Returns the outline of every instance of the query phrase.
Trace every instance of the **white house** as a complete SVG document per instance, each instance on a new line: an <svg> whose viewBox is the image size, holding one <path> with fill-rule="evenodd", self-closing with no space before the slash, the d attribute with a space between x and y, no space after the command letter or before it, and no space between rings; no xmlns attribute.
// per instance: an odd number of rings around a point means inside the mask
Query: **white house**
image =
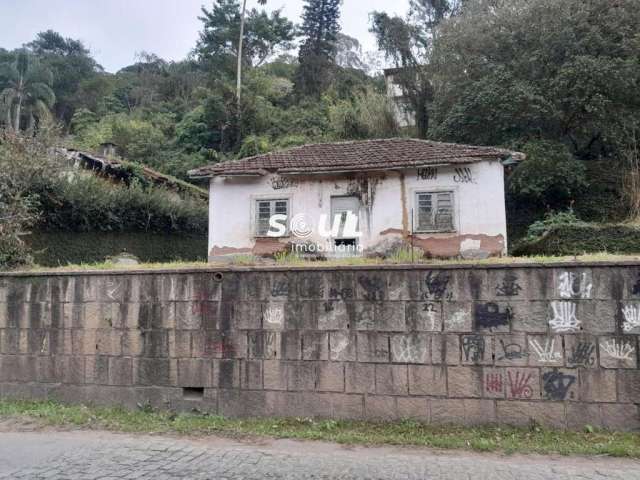
<svg viewBox="0 0 640 480"><path fill-rule="evenodd" d="M522 159L522 154L501 149L398 138L308 145L277 152L207 166L190 172L194 178L208 178L210 184L209 258L218 258L236 254L270 255L295 248L300 253L313 253L315 249L328 257L360 254L364 252L383 252L389 246L403 242L423 250L426 255L436 257L497 256L505 253L507 246L504 189L504 163Z"/></svg>

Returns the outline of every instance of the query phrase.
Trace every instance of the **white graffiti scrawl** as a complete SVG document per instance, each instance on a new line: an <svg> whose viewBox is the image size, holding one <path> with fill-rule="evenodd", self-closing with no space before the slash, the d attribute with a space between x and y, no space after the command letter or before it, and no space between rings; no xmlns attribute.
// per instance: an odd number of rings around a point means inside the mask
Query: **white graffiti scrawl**
<svg viewBox="0 0 640 480"><path fill-rule="evenodd" d="M265 327L270 327L275 328L282 327L284 320L284 307L281 305L269 305L265 310L263 314L264 321L265 323Z"/></svg>
<svg viewBox="0 0 640 480"><path fill-rule="evenodd" d="M623 330L626 332L630 332L636 328L640 327L640 306L634 305L626 305L622 310L624 318Z"/></svg>
<svg viewBox="0 0 640 480"><path fill-rule="evenodd" d="M555 351L555 339L551 339L547 338L542 346L538 340L530 340L529 344L538 356L538 361L541 363L551 363L556 362L562 359L562 356L560 352Z"/></svg>
<svg viewBox="0 0 640 480"><path fill-rule="evenodd" d="M613 358L617 360L632 360L632 356L635 350L631 344L622 341L617 343L615 340L610 340L600 344L600 348Z"/></svg>
<svg viewBox="0 0 640 480"><path fill-rule="evenodd" d="M561 298L577 298L586 299L591 298L592 285L588 280L588 275L585 273L579 276L577 274L570 272L563 272L559 277L558 289Z"/></svg>
<svg viewBox="0 0 640 480"><path fill-rule="evenodd" d="M554 317L549 322L550 327L556 332L572 332L578 330L581 324L581 323L576 316L576 304L571 302L561 301L553 301L551 305Z"/></svg>
<svg viewBox="0 0 640 480"><path fill-rule="evenodd" d="M395 362L404 363L424 363L427 353L426 348L421 348L417 345L408 337L401 337L392 342L392 350Z"/></svg>

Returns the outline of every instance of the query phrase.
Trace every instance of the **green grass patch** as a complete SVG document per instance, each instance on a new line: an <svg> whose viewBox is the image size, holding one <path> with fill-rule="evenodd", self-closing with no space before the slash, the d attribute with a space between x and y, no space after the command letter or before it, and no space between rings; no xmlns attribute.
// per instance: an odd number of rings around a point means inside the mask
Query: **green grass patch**
<svg viewBox="0 0 640 480"><path fill-rule="evenodd" d="M48 401L6 401L0 401L0 420L33 421L43 426L99 429L131 433L171 434L195 436L216 435L234 437L265 437L324 441L355 445L371 445L417 446L447 449L461 449L485 452L526 453L573 455L606 455L620 457L640 458L640 434L602 431L590 427L581 432L553 430L534 425L527 428L488 426L478 427L442 426L428 425L412 421L387 422L383 423L357 421L315 420L306 418L284 419L267 418L255 419L232 419L197 413L175 413L144 408L129 410L119 407L97 407L61 404Z"/></svg>
<svg viewBox="0 0 640 480"><path fill-rule="evenodd" d="M36 265L25 271L35 273L39 272L107 271L193 269L203 269L233 267L287 266L305 268L314 268L391 265L409 265L413 264L426 265L462 265L482 267L484 265L515 265L565 263L634 262L640 262L640 255L619 255L602 252L598 253L573 256L549 256L543 255L523 257L501 257L473 260L455 259L447 260L415 258L414 263L406 258L406 253L385 260L381 259L357 257L322 261L308 261L295 256L282 255L270 262L250 255L240 255L233 257L227 262L181 261L158 263L142 263L138 265L118 265L109 261L98 263L83 263L57 267L45 267Z"/></svg>

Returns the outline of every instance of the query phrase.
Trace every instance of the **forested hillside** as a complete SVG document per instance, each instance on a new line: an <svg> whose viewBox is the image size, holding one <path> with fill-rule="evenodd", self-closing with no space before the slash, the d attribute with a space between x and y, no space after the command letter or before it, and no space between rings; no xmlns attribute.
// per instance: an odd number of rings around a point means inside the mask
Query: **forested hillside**
<svg viewBox="0 0 640 480"><path fill-rule="evenodd" d="M0 50L0 123L7 131L31 137L55 123L60 137L53 142L93 150L106 141L117 144L126 158L187 180L186 171L201 165L316 141L409 135L437 140L506 147L526 152L529 158L511 173L508 183L511 234L524 237L528 226L553 212L571 212L537 224L531 236L557 223L636 221L640 212L640 175L638 138L640 133L640 11L637 0L412 0L410 10L403 18L372 11L369 23L387 67L401 67L400 83L416 119L416 129L401 130L395 122L379 65L361 51L358 41L339 32L340 0L306 0L303 18L286 18L278 11L269 13L261 8L249 9L243 18L239 0L217 0L202 9L200 37L188 59L171 63L151 53L139 53L135 63L115 73L105 72L82 42L66 37L64 32L45 31L16 51Z"/></svg>

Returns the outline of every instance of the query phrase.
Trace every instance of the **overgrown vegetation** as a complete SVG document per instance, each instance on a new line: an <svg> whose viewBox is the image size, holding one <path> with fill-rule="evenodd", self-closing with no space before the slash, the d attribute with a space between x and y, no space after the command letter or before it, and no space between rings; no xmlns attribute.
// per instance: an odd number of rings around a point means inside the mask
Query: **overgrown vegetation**
<svg viewBox="0 0 640 480"><path fill-rule="evenodd" d="M97 407L64 405L51 402L17 401L0 401L0 419L25 420L34 421L44 426L102 429L135 433L159 433L195 436L203 435L240 436L256 436L329 441L343 444L420 446L425 447L472 450L485 452L492 451L510 453L578 455L607 455L617 457L640 458L640 436L636 433L605 432L589 427L582 432L552 430L533 423L527 428L487 426L473 428L447 425L428 425L413 421L381 423L357 421L315 420L306 418L288 419L229 419L224 417L193 413L160 412L145 408L133 411L117 407Z"/></svg>
<svg viewBox="0 0 640 480"><path fill-rule="evenodd" d="M88 174L71 170L65 159L53 153L51 133L41 129L36 136L27 136L5 131L0 134L0 268L17 268L29 263L33 256L46 259L45 265L63 264L65 259L79 260L73 247L74 242L65 241L60 252L60 244L42 244L43 232L92 233L94 238L83 237L87 244L77 245L85 255L83 261L102 261L107 255L120 253L124 249L105 251L105 247L118 245L118 240L99 238L96 234L100 232L115 233L119 232L163 235L182 234L187 244L197 245L203 250L195 257L194 253L180 254L164 243L164 256L153 250L153 242L144 249L137 248L134 241L129 249L141 252L141 260L148 261L183 259L201 259L206 253L207 205L203 200L188 197L180 198L165 189L135 182L127 184L111 181Z"/></svg>
<svg viewBox="0 0 640 480"><path fill-rule="evenodd" d="M516 255L581 255L592 252L608 252L612 254L628 254L637 253L640 247L640 226L633 224L596 224L579 220L572 211L549 214L545 219L534 223L528 229L527 236L517 243L513 250Z"/></svg>
<svg viewBox="0 0 640 480"><path fill-rule="evenodd" d="M0 267L14 268L27 264L31 260L30 251L21 237L35 224L40 217L40 211L38 207L39 198L32 189L34 184L43 182L49 173L49 169L52 164L45 133L37 139L32 139L13 134L0 131Z"/></svg>
<svg viewBox="0 0 640 480"><path fill-rule="evenodd" d="M640 11L635 0L535 0L410 0L410 10L402 17L373 11L370 26L377 40L379 52L363 52L358 41L339 32L340 1L306 0L303 19L288 19L279 11L250 9L243 18L239 0L214 0L201 11L202 30L191 57L170 63L151 53L140 53L134 63L112 74L104 71L81 42L52 31L42 32L23 48L11 51L0 49L0 125L29 136L56 121L69 144L91 150L106 141L117 144L123 157L186 180L186 171L201 165L319 141L408 135L453 142L500 146L526 152L529 158L513 170L508 179L508 218L510 242L526 235L528 226L549 214L572 208L578 219L587 222L636 222L640 213ZM127 195L142 209L131 216L118 210L124 201L110 196L97 200L98 187L64 187L66 194L86 207L89 199L102 206L112 205L117 213L104 224L74 214L70 203L61 209L86 229L167 228L171 230L194 227L190 216L167 205L152 220L143 219L144 203L135 187ZM380 67L383 56L394 68L406 105L416 119L416 128L400 129L392 113ZM602 235L603 230L596 225L583 231L583 235ZM596 239L580 248L611 248ZM630 239L620 251L639 250ZM244 42L240 55L240 27L244 17ZM51 226L65 223L54 215Z"/></svg>

